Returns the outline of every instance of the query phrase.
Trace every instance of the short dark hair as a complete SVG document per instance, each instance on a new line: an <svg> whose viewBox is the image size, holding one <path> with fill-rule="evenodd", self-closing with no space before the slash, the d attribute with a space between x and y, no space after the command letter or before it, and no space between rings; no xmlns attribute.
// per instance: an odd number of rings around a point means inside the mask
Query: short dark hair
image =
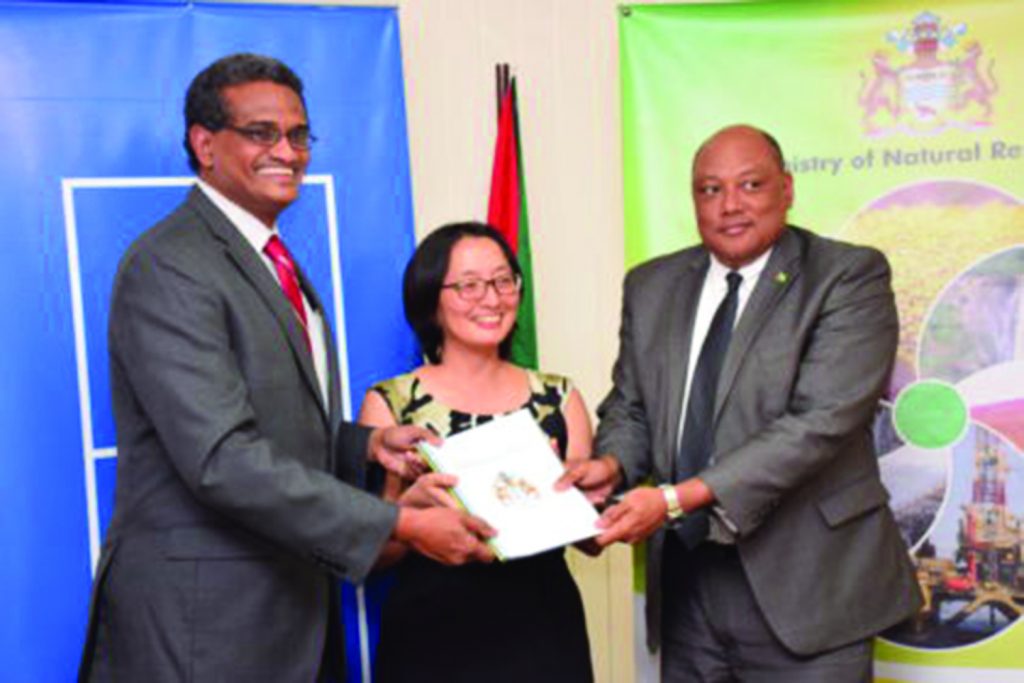
<svg viewBox="0 0 1024 683"><path fill-rule="evenodd" d="M190 144L189 131L193 125L197 124L211 131L221 130L229 123L230 115L222 97L222 90L226 87L261 81L269 81L289 88L297 94L305 111L306 106L303 94L303 82L285 63L271 57L249 53L237 53L218 59L194 77L187 91L184 110L185 120L184 145L188 156L189 167L195 172L199 172L199 162Z"/></svg>
<svg viewBox="0 0 1024 683"><path fill-rule="evenodd" d="M440 363L443 333L437 321L437 311L444 279L447 273L453 248L462 238L475 237L490 239L500 247L514 273L522 278L522 270L514 252L499 232L492 226L479 222L463 222L444 225L432 232L420 243L405 270L403 278L403 302L406 317L416 336L423 352L430 363ZM510 356L514 327L499 346L499 356L504 360Z"/></svg>

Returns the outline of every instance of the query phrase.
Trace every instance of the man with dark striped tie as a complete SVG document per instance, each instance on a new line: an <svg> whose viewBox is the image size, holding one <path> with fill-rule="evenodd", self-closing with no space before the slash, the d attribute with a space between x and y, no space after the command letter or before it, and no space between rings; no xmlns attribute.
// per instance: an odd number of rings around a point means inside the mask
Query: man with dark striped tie
<svg viewBox="0 0 1024 683"><path fill-rule="evenodd" d="M887 504L869 428L892 367L899 327L887 260L880 252L821 237L785 222L795 192L778 143L765 131L742 125L719 130L700 146L693 160L691 190L702 244L645 263L631 271L625 280L619 354L613 373L613 388L600 407L595 459L570 468L562 479L600 498L616 487L628 491L602 515L600 543L647 541L648 646L660 649L664 681L870 682L873 635L917 611L921 600L908 554Z"/></svg>

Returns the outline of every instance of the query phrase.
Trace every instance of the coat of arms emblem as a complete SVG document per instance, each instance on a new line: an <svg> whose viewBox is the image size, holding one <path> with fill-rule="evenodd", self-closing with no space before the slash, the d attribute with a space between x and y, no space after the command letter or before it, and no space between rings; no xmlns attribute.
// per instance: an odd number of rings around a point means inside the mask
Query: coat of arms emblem
<svg viewBox="0 0 1024 683"><path fill-rule="evenodd" d="M865 134L872 137L882 137L894 133L934 135L950 128L973 130L991 126L994 118L993 99L998 90L993 59L983 60L983 46L977 41L964 41L968 27L962 23L947 27L936 14L926 11L917 15L905 29L889 31L885 38L900 53L897 57L885 50L876 50L871 59L871 74L861 72L862 85L859 95L859 104L863 113L862 122Z"/></svg>

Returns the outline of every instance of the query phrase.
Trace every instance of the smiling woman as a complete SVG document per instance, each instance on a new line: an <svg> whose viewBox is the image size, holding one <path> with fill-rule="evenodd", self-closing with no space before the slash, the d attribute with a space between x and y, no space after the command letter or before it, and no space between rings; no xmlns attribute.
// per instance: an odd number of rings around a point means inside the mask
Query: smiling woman
<svg viewBox="0 0 1024 683"><path fill-rule="evenodd" d="M591 431L586 406L568 378L524 369L507 361L522 289L521 269L511 250L494 228L477 222L447 225L430 234L418 248L404 274L405 313L429 362L414 371L377 384L366 396L359 421L374 426L415 423L446 437L525 407L568 461L584 460L591 452ZM582 604L561 549L504 563L447 567L410 553L397 543L384 552L384 563L398 563L396 583L385 604L377 663L376 679L384 682L421 680L579 682L593 680ZM384 495L406 507L453 502L442 488L454 482L429 474L412 484L390 479Z"/></svg>
<svg viewBox="0 0 1024 683"><path fill-rule="evenodd" d="M519 275L513 272L508 260L497 243L485 237L465 237L457 242L452 249L446 282L442 287L437 307L436 322L442 333L442 344L438 355L443 359L446 352L449 356L457 352L455 347L482 348L498 348L503 340L508 337L514 324L519 300Z"/></svg>

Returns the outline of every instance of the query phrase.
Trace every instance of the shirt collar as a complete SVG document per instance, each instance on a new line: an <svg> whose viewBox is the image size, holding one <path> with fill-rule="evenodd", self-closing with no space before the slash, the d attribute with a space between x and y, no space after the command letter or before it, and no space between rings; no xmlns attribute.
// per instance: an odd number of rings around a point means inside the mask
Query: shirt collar
<svg viewBox="0 0 1024 683"><path fill-rule="evenodd" d="M279 233L276 222L272 228L268 227L252 214L228 198L204 180L197 178L197 185L214 204L217 208L221 210L246 240L261 255L265 246L272 236Z"/></svg>
<svg viewBox="0 0 1024 683"><path fill-rule="evenodd" d="M767 263L775 246L772 246L752 262L736 270L743 278L741 286L756 283L760 275ZM707 277L708 281L725 283L726 274L735 270L723 264L714 254L710 254L711 259Z"/></svg>

